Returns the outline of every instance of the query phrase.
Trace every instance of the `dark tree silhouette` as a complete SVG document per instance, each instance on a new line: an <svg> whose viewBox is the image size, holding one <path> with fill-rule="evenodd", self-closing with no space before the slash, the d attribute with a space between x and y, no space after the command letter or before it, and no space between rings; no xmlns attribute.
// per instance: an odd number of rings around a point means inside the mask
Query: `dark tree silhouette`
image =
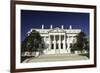
<svg viewBox="0 0 100 73"><path fill-rule="evenodd" d="M27 44L26 46L28 39L28 37L26 37L21 43L21 52L29 51L27 49Z"/></svg>
<svg viewBox="0 0 100 73"><path fill-rule="evenodd" d="M87 35L83 32L81 32L76 36L77 38L77 43L76 43L79 50L82 51L83 50L86 39L85 36Z"/></svg>
<svg viewBox="0 0 100 73"><path fill-rule="evenodd" d="M21 51L23 52L27 51L31 52L36 51L43 51L44 49L45 44L44 43L39 33L40 32L35 31L37 30L32 30L32 31L24 40L23 42L22 40L21 47Z"/></svg>
<svg viewBox="0 0 100 73"><path fill-rule="evenodd" d="M86 34L84 32L80 32L76 37L77 38L77 42L71 45L71 49L72 51L77 50L82 51L83 49L88 50L89 50L89 43L86 37Z"/></svg>

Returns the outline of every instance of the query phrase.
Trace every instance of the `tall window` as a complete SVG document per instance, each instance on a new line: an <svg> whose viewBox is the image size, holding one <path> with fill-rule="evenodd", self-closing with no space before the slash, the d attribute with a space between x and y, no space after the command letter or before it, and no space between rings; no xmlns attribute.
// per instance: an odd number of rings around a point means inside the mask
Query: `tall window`
<svg viewBox="0 0 100 73"><path fill-rule="evenodd" d="M57 42L59 39L59 35L56 35L55 38Z"/></svg>
<svg viewBox="0 0 100 73"><path fill-rule="evenodd" d="M51 49L54 49L54 44L51 44Z"/></svg>
<svg viewBox="0 0 100 73"><path fill-rule="evenodd" d="M65 40L64 39L64 35L61 35L61 41Z"/></svg>
<svg viewBox="0 0 100 73"><path fill-rule="evenodd" d="M59 49L58 44L57 42L56 47L56 49Z"/></svg>
<svg viewBox="0 0 100 73"><path fill-rule="evenodd" d="M55 40L54 39L54 36L52 35L50 35L51 41Z"/></svg>
<svg viewBox="0 0 100 73"><path fill-rule="evenodd" d="M67 43L66 45L66 50L67 48Z"/></svg>

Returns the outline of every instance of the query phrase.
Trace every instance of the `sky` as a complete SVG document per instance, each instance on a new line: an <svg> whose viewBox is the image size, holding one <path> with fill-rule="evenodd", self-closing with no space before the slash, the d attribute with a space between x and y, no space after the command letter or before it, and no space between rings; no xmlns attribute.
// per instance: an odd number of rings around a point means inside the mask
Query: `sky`
<svg viewBox="0 0 100 73"><path fill-rule="evenodd" d="M86 32L86 36L89 36L89 13L85 13L73 12L62 12L48 11L42 11L28 10L21 10L21 41L27 36L27 32L32 28L39 28L41 29L43 23L45 29L51 28L50 27L50 25L53 25L53 28L57 27L61 28L61 25L65 26L64 27L64 29L69 29L70 24L71 25L73 29L81 29L85 34Z"/></svg>

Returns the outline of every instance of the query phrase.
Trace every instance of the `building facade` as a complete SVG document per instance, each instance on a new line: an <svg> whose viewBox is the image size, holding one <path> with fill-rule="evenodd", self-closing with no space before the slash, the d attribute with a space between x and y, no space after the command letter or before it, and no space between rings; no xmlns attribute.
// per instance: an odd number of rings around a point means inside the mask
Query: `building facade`
<svg viewBox="0 0 100 73"><path fill-rule="evenodd" d="M71 47L70 49L71 44L75 43L77 40L76 39L76 35L81 32L81 29L73 29L71 25L70 24L69 29L64 29L64 28L63 24L60 29L59 27L53 28L52 24L50 27L50 29L45 29L44 26L43 24L41 29L36 29L32 28L28 33L29 36L29 33L33 30L35 30L39 32L46 45L46 48L48 48L43 51L45 55L46 54L58 54L67 53L71 53Z"/></svg>

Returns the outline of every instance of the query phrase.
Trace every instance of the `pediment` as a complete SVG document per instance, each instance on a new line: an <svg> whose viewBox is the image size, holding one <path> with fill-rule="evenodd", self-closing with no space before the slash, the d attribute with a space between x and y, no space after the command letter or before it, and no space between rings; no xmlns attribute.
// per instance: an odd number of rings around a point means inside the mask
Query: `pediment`
<svg viewBox="0 0 100 73"><path fill-rule="evenodd" d="M58 27L55 28L49 31L49 33L64 33L66 32L62 29Z"/></svg>

